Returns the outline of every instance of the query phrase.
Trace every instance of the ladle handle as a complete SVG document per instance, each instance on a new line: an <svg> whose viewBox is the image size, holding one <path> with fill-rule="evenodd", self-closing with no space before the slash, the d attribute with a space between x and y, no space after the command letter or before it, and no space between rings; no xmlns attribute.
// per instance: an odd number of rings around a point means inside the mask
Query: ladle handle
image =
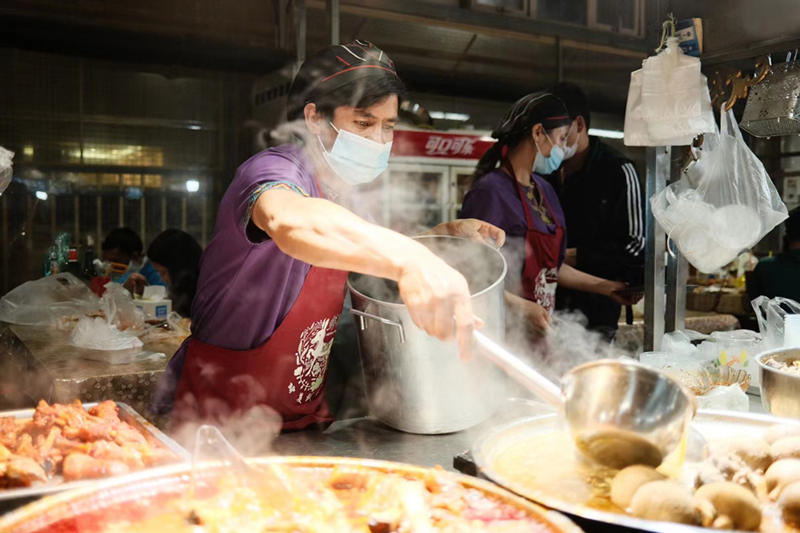
<svg viewBox="0 0 800 533"><path fill-rule="evenodd" d="M563 406L564 402L560 387L539 373L526 363L494 341L479 331L473 331L474 338L488 359L505 371L510 377L543 400L560 410Z"/></svg>

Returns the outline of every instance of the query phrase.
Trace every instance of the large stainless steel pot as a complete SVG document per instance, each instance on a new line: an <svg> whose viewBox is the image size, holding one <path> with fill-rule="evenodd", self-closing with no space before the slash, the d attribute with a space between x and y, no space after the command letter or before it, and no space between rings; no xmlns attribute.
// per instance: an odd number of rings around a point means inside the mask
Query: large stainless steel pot
<svg viewBox="0 0 800 533"><path fill-rule="evenodd" d="M427 334L414 324L406 307L400 300L396 284L388 280L352 273L348 280L354 314L357 320L358 337L368 403L371 415L393 428L412 433L434 434L458 431L479 423L490 415L505 396L506 379L500 370L484 357L474 356L467 362L460 360L456 344L443 342ZM471 291L473 311L485 322L482 332L495 339L503 339L505 325L503 284L507 268L503 255L489 245L449 236L423 236L416 238L466 277Z"/></svg>
<svg viewBox="0 0 800 533"><path fill-rule="evenodd" d="M767 359L771 359L789 364L800 359L800 348L783 348L762 353L756 357L759 368L760 389L762 404L765 410L773 415L789 417L800 418L800 376L791 372L777 369L764 363Z"/></svg>

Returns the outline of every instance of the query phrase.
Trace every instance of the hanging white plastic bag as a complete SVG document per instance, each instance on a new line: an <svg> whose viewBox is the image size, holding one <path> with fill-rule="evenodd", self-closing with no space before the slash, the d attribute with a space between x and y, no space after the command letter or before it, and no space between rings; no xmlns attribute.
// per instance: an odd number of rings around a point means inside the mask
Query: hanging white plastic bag
<svg viewBox="0 0 800 533"><path fill-rule="evenodd" d="M680 144L690 144L692 139L699 134L716 131L716 126L712 111L706 77L700 73L700 59L684 54L678 43L678 38L668 38L666 47L657 55L646 59L643 64L642 73L642 116L646 123L650 138L659 145L668 145L672 139L681 138L690 140Z"/></svg>
<svg viewBox="0 0 800 533"><path fill-rule="evenodd" d="M684 55L674 37L667 40L667 47L657 55L645 59L642 69L632 72L626 108L624 128L624 143L629 146L656 146L689 145L698 134L716 131L706 77L700 73L699 59Z"/></svg>
<svg viewBox="0 0 800 533"><path fill-rule="evenodd" d="M97 296L82 282L70 273L60 273L24 283L8 292L0 301L0 321L20 325L54 327L60 329L70 329L80 317L100 313L100 302Z"/></svg>
<svg viewBox="0 0 800 533"><path fill-rule="evenodd" d="M734 260L742 250L753 246L767 233L788 217L788 212L762 163L750 150L744 141L731 111L722 110L719 134L707 136L697 162L689 168L681 179L655 195L650 199L654 216L686 259L702 272L713 272Z"/></svg>
<svg viewBox="0 0 800 533"><path fill-rule="evenodd" d="M2 194L11 182L13 176L12 161L14 153L0 146L0 194Z"/></svg>

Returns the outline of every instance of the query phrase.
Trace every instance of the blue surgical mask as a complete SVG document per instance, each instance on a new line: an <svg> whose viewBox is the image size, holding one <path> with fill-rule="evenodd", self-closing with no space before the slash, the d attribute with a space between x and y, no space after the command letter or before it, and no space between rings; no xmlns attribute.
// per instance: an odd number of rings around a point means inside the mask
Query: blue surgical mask
<svg viewBox="0 0 800 533"><path fill-rule="evenodd" d="M329 165L340 178L347 183L353 185L365 184L373 181L386 170L391 150L392 142L384 143L379 143L348 131L338 129L331 123L331 127L339 133L330 151L327 151L318 136L322 150L323 156Z"/></svg>
<svg viewBox="0 0 800 533"><path fill-rule="evenodd" d="M540 175L547 175L552 173L559 169L564 159L564 152L562 148L551 141L548 135L547 137L552 146L552 148L549 156L545 157L542 153L542 151L537 148L533 169L534 172Z"/></svg>

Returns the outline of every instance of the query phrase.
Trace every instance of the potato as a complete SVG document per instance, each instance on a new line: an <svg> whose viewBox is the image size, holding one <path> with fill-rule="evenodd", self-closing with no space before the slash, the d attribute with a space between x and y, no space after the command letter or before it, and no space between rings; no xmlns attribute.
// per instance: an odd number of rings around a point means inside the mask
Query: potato
<svg viewBox="0 0 800 533"><path fill-rule="evenodd" d="M800 436L800 425L780 424L775 424L766 429L763 435L764 440L771 445L775 442L785 437L794 436Z"/></svg>
<svg viewBox="0 0 800 533"><path fill-rule="evenodd" d="M669 480L652 481L639 487L631 500L630 511L634 516L645 519L673 522L694 525L700 525L701 517L694 500L689 490L678 482Z"/></svg>
<svg viewBox="0 0 800 533"><path fill-rule="evenodd" d="M775 462L767 469L765 476L766 489L769 495L772 500L777 500L783 490L789 485L800 480L800 459L790 458L788 459L782 459Z"/></svg>
<svg viewBox="0 0 800 533"><path fill-rule="evenodd" d="M770 450L770 445L762 439L749 437L739 437L724 441L718 441L713 444L712 455L719 456L729 455L737 457L749 467L754 470L758 470L763 473L768 468L772 461Z"/></svg>
<svg viewBox="0 0 800 533"><path fill-rule="evenodd" d="M716 515L709 516L704 512L704 525L722 528L731 528L741 530L754 531L758 529L761 523L762 513L758 499L746 488L731 482L719 482L702 486L694 493L700 507L705 509L710 507Z"/></svg>
<svg viewBox="0 0 800 533"><path fill-rule="evenodd" d="M653 481L657 481L667 479L664 475L649 466L641 465L634 465L625 468L619 471L612 480L610 494L612 502L623 509L628 508L635 493L639 488L646 483Z"/></svg>
<svg viewBox="0 0 800 533"><path fill-rule="evenodd" d="M796 458L800 459L800 436L791 436L787 437L784 437L774 442L770 448L770 452L775 460L791 458Z"/></svg>
<svg viewBox="0 0 800 533"><path fill-rule="evenodd" d="M784 521L795 526L800 526L800 482L795 482L786 487L782 492L778 501Z"/></svg>

